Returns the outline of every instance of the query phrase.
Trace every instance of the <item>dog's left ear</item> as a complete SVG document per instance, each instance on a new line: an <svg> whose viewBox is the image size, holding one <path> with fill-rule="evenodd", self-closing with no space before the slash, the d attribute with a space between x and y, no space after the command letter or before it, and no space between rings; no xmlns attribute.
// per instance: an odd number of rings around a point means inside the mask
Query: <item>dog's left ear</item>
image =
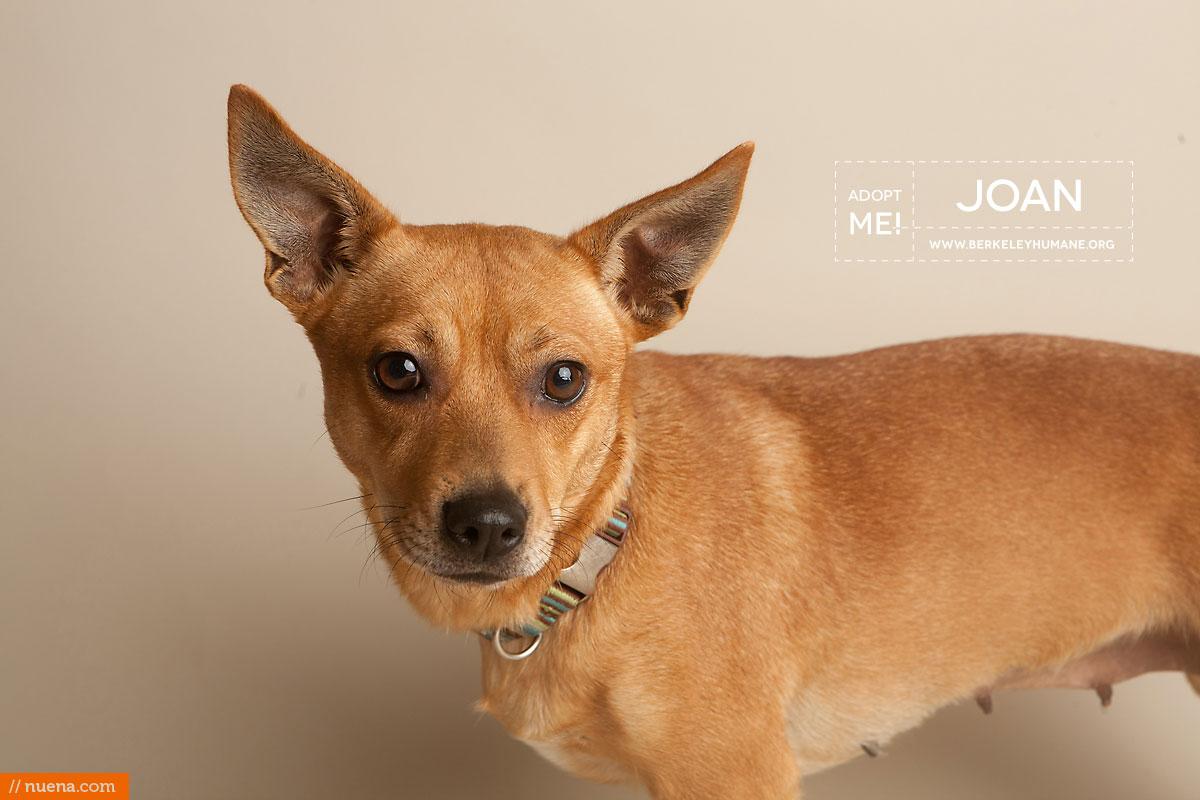
<svg viewBox="0 0 1200 800"><path fill-rule="evenodd" d="M572 234L568 240L596 262L601 283L615 304L630 316L637 341L644 340L670 328L683 317L691 298L692 292L717 255L730 230L739 207L746 175L755 146L750 141L731 150L698 175L619 209L608 216Z"/></svg>

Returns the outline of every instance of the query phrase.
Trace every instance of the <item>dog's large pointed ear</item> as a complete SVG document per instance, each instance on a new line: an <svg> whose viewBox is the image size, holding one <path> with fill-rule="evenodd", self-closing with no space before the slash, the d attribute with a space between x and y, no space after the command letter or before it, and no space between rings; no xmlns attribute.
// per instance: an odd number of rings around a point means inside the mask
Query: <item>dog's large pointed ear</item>
<svg viewBox="0 0 1200 800"><path fill-rule="evenodd" d="M340 276L351 271L373 238L399 222L347 173L299 138L279 115L260 95L244 85L233 85L228 98L228 141L231 178L237 205L267 251L266 283L271 293L297 315L313 305Z"/></svg>
<svg viewBox="0 0 1200 800"><path fill-rule="evenodd" d="M644 340L673 326L685 313L694 289L716 256L729 233L740 204L742 192L754 146L749 141L731 150L695 177L625 206L571 235L569 240L597 263L600 281L614 303L630 316L637 340Z"/></svg>

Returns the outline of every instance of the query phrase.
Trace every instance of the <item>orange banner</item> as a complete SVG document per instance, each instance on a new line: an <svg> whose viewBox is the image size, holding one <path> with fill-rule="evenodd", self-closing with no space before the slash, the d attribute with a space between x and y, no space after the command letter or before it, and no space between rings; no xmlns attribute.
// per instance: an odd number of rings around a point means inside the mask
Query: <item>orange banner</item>
<svg viewBox="0 0 1200 800"><path fill-rule="evenodd" d="M0 796L9 797L46 798L70 796L77 799L80 795L95 795L106 800L129 800L129 773L16 773L0 772Z"/></svg>

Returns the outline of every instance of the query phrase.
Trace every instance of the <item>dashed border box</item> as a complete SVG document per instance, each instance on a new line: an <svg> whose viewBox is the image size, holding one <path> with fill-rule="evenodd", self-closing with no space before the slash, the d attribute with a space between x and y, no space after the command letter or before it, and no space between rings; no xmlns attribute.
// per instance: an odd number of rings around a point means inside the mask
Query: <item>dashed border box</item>
<svg viewBox="0 0 1200 800"><path fill-rule="evenodd" d="M976 263L983 262L1000 263L1004 262L1037 263L1133 263L1135 243L1134 231L1135 177L1133 160L835 160L833 170L834 215L833 220L833 259L835 263ZM917 166L925 164L1128 164L1130 173L1130 218L1127 226L918 226L915 218L916 198L915 191ZM839 258L838 253L838 167L842 164L907 164L911 166L910 208L910 258ZM1041 259L1037 258L969 258L953 259L917 258L915 254L917 230L984 230L1129 230L1129 259L1074 258Z"/></svg>

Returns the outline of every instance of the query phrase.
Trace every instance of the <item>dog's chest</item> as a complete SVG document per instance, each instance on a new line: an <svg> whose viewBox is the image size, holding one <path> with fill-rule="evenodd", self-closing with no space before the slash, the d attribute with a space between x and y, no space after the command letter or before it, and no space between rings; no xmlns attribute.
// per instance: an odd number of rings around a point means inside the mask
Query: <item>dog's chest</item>
<svg viewBox="0 0 1200 800"><path fill-rule="evenodd" d="M571 773L588 779L603 782L624 782L633 777L631 772L616 761L601 754L594 736L583 730L567 728L542 738L520 738L546 760Z"/></svg>
<svg viewBox="0 0 1200 800"><path fill-rule="evenodd" d="M485 693L478 706L494 715L515 737L529 745L542 756L559 767L582 777L607 782L629 780L633 775L621 762L623 747L618 728L610 722L599 695L563 689L562 684L552 680L548 683L505 680L491 684L485 678Z"/></svg>

